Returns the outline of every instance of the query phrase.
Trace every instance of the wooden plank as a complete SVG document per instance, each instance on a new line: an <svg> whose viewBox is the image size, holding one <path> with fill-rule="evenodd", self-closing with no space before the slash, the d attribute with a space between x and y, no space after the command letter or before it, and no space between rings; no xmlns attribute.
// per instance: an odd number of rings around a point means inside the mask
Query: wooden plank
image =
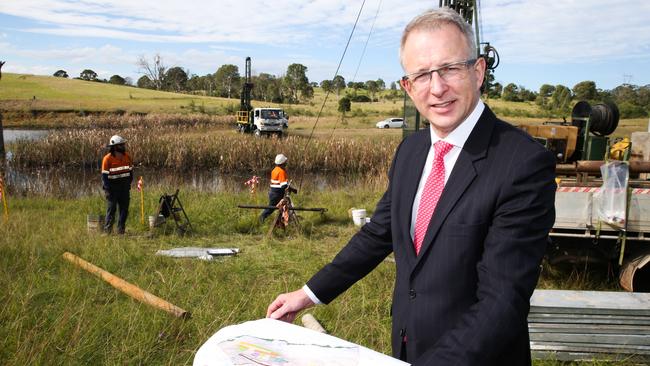
<svg viewBox="0 0 650 366"><path fill-rule="evenodd" d="M94 265L71 253L65 251L63 258L107 282L112 286L133 298L139 301L165 311L177 317L184 318L190 318L191 314L185 310L174 305L122 279L99 267Z"/></svg>

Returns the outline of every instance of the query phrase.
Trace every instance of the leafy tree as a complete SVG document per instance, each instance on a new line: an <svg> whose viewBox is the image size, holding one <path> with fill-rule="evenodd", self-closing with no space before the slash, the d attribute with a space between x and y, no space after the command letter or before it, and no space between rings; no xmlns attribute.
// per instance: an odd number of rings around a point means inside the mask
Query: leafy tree
<svg viewBox="0 0 650 366"><path fill-rule="evenodd" d="M394 81L393 80L390 84L390 90L397 90L396 82Z"/></svg>
<svg viewBox="0 0 650 366"><path fill-rule="evenodd" d="M111 76L108 82L112 84L120 85L124 85L126 84L126 80L120 76L116 74L116 75Z"/></svg>
<svg viewBox="0 0 650 366"><path fill-rule="evenodd" d="M642 118L648 116L648 112L642 107L638 105L633 104L629 102L625 101L617 104L621 118Z"/></svg>
<svg viewBox="0 0 650 366"><path fill-rule="evenodd" d="M307 67L301 64L294 63L288 66L286 74L283 80L283 85L289 94L290 102L297 103L300 99L299 93L308 90L309 81L306 75Z"/></svg>
<svg viewBox="0 0 650 366"><path fill-rule="evenodd" d="M368 80L367 82L366 80L365 86L370 94L373 101L375 98L376 93L380 90L379 86L376 81L372 80Z"/></svg>
<svg viewBox="0 0 650 366"><path fill-rule="evenodd" d="M338 100L338 111L341 112L341 120L344 125L346 123L345 119L347 111L348 113L351 109L351 102L349 98L348 97L344 97Z"/></svg>
<svg viewBox="0 0 650 366"><path fill-rule="evenodd" d="M155 89L155 87L153 83L149 77L145 75L143 75L138 80L136 84L138 86L136 87L150 89Z"/></svg>
<svg viewBox="0 0 650 366"><path fill-rule="evenodd" d="M495 99L501 98L502 93L503 91L503 87L501 83L497 82L496 82L492 85L489 97Z"/></svg>
<svg viewBox="0 0 650 366"><path fill-rule="evenodd" d="M217 95L223 97L231 98L237 96L239 88L241 82L241 78L238 69L236 65L229 64L225 64L220 67L216 72L214 76L216 87Z"/></svg>
<svg viewBox="0 0 650 366"><path fill-rule="evenodd" d="M84 80L90 81L94 81L97 80L97 73L90 69L84 69L80 74L80 78Z"/></svg>
<svg viewBox="0 0 650 366"><path fill-rule="evenodd" d="M522 101L533 101L535 100L537 96L535 92L531 91L520 85L519 88L519 99Z"/></svg>
<svg viewBox="0 0 650 366"><path fill-rule="evenodd" d="M336 93L338 99L340 96L340 92L346 88L346 83L344 78L340 75L336 75L332 80L332 84L333 88Z"/></svg>
<svg viewBox="0 0 650 366"><path fill-rule="evenodd" d="M510 101L517 102L521 101L519 97L519 88L516 84L512 83L510 83L504 87L502 95L502 99L506 101Z"/></svg>
<svg viewBox="0 0 650 366"><path fill-rule="evenodd" d="M567 115L569 112L569 108L572 98L571 90L567 87L563 85L556 85L553 94L551 95L550 108L554 109L564 115Z"/></svg>
<svg viewBox="0 0 650 366"><path fill-rule="evenodd" d="M348 81L347 87L354 90L355 92L359 90L360 89L365 89L365 83L361 82L354 82L350 81L349 83Z"/></svg>
<svg viewBox="0 0 650 366"><path fill-rule="evenodd" d="M572 90L575 98L579 100L595 100L597 97L597 91L595 82L591 81L582 81L575 85Z"/></svg>
<svg viewBox="0 0 650 366"><path fill-rule="evenodd" d="M68 78L69 76L65 70L58 70L52 75L55 77L57 77Z"/></svg>
<svg viewBox="0 0 650 366"><path fill-rule="evenodd" d="M646 109L650 110L650 84L649 84L642 87L640 87L637 91L637 102L640 106L644 106Z"/></svg>
<svg viewBox="0 0 650 366"><path fill-rule="evenodd" d="M383 79L379 78L376 81L377 85L380 91L381 90L385 90L386 86L385 81Z"/></svg>
<svg viewBox="0 0 650 366"><path fill-rule="evenodd" d="M160 55L156 54L151 62L143 56L139 56L137 63L141 73L148 77L150 81L156 90L162 90L164 83L164 77L167 69L164 65L163 61Z"/></svg>
<svg viewBox="0 0 650 366"><path fill-rule="evenodd" d="M637 104L636 98L637 100L636 86L629 84L622 84L612 90L612 92L615 102L619 104L626 103L633 104Z"/></svg>
<svg viewBox="0 0 650 366"><path fill-rule="evenodd" d="M308 101L314 98L314 90L311 82L302 88L300 92L301 96L301 100Z"/></svg>
<svg viewBox="0 0 650 366"><path fill-rule="evenodd" d="M334 90L333 86L333 82L330 80L323 80L320 85L324 92L329 93L333 91Z"/></svg>
<svg viewBox="0 0 650 366"><path fill-rule="evenodd" d="M178 92L186 90L187 86L188 78L187 72L180 67L173 67L166 71L164 78L164 89L167 90Z"/></svg>
<svg viewBox="0 0 650 366"><path fill-rule="evenodd" d="M252 97L255 99L262 100L266 102L282 101L281 88L280 83L276 77L276 76L266 73L260 73L259 76L253 76L253 82L255 86L252 91Z"/></svg>
<svg viewBox="0 0 650 366"><path fill-rule="evenodd" d="M493 84L495 79L493 73L490 72L486 73L485 78L481 87L481 92L489 98L494 94L493 89Z"/></svg>
<svg viewBox="0 0 650 366"><path fill-rule="evenodd" d="M551 96L555 90L555 86L547 84L543 84L540 88L539 93L539 95L546 98L551 97Z"/></svg>
<svg viewBox="0 0 650 366"><path fill-rule="evenodd" d="M188 81L186 85L189 90L194 91L199 91L206 95L214 95L215 83L214 78L212 74L206 74L208 75L200 76L193 75Z"/></svg>
<svg viewBox="0 0 650 366"><path fill-rule="evenodd" d="M495 83L495 79L494 74L490 72L486 74L485 80L483 84L483 93L487 95L488 98L500 98L501 94L503 88L500 83ZM499 88L494 87L498 84Z"/></svg>

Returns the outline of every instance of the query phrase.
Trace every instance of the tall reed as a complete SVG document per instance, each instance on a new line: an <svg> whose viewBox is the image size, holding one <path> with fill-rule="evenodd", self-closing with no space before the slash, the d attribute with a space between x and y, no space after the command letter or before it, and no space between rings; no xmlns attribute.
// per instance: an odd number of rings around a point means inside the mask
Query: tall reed
<svg viewBox="0 0 650 366"><path fill-rule="evenodd" d="M77 166L96 167L107 150L105 146L112 134L119 134L128 140L127 147L136 164L148 167L171 168L182 171L196 169L214 169L223 172L256 172L269 168L276 154L283 153L289 157L289 163L293 171L345 174L376 175L386 173L399 139L395 137L383 137L376 140L335 138L331 139L310 139L294 136L280 139L274 138L255 138L249 135L242 135L229 131L216 131L208 127L200 119L194 124L175 124L172 120L134 125L127 121L125 126L114 129L69 129L54 132L44 139L36 141L20 140L12 144L12 163L20 167L65 166Z"/></svg>

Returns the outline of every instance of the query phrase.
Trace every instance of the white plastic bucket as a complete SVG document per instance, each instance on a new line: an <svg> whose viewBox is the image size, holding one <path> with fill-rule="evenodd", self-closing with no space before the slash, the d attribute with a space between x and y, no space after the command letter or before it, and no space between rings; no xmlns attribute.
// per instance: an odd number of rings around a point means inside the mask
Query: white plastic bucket
<svg viewBox="0 0 650 366"><path fill-rule="evenodd" d="M366 222L366 210L364 209L353 209L352 212L352 217L353 221L356 226L361 226L365 224Z"/></svg>
<svg viewBox="0 0 650 366"><path fill-rule="evenodd" d="M164 216L160 215L156 216L148 216L149 221L149 225L150 229L153 229L158 226L164 223L166 221L165 220Z"/></svg>

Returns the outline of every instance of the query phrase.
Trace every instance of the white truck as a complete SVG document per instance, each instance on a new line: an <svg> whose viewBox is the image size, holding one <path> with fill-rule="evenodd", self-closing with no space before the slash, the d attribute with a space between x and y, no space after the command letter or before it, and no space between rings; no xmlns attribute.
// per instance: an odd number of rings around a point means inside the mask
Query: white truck
<svg viewBox="0 0 650 366"><path fill-rule="evenodd" d="M288 127L288 117L281 108L266 107L262 108L253 108L251 104L251 93L253 86L251 75L251 60L248 56L246 59L246 66L245 77L242 90L239 110L236 115L237 129L240 133L252 133L258 136L267 135L274 135L281 137L286 134Z"/></svg>
<svg viewBox="0 0 650 366"><path fill-rule="evenodd" d="M278 108L255 108L250 112L242 111L238 112L237 119L237 128L240 133L252 133L257 136L268 135L274 135L281 137L285 135L288 128L288 117L282 109Z"/></svg>
<svg viewBox="0 0 650 366"><path fill-rule="evenodd" d="M253 122L254 128L253 133L258 136L266 134L274 134L281 138L285 134L288 127L288 118L283 110L278 108L255 108L253 111Z"/></svg>

